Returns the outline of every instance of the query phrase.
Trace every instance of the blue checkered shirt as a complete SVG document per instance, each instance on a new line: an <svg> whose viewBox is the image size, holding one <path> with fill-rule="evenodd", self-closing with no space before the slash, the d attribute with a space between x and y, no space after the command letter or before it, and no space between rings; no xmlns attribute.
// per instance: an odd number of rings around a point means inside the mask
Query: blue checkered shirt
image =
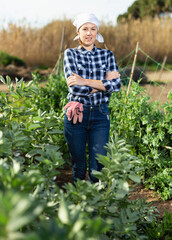
<svg viewBox="0 0 172 240"><path fill-rule="evenodd" d="M91 51L88 51L82 47L80 48L69 48L64 51L64 71L66 79L74 73L79 74L82 78L87 79L101 80L103 84L107 91L99 91L94 93L90 93L93 89L92 87L75 85L68 87L69 92L66 98L70 101L76 101L84 104L91 105L97 105L103 103L109 103L109 99L112 92L118 92L121 87L121 83L120 78L112 79L114 80L109 80L105 79L107 72L112 71L119 71L113 54L110 50L98 48L94 47Z"/></svg>

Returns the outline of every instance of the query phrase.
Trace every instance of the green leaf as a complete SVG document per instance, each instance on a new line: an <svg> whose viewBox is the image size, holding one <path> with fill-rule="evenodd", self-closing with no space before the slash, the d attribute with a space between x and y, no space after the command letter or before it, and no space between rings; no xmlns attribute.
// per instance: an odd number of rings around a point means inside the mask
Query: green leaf
<svg viewBox="0 0 172 240"><path fill-rule="evenodd" d="M28 130L32 130L42 127L40 124L31 124L28 129Z"/></svg>
<svg viewBox="0 0 172 240"><path fill-rule="evenodd" d="M6 98L6 93L2 92L0 92L0 94L5 100Z"/></svg>
<svg viewBox="0 0 172 240"><path fill-rule="evenodd" d="M28 88L33 84L33 80L29 81L25 88Z"/></svg>
<svg viewBox="0 0 172 240"><path fill-rule="evenodd" d="M13 161L13 168L14 174L17 174L20 170L20 163L15 161L14 159Z"/></svg>
<svg viewBox="0 0 172 240"><path fill-rule="evenodd" d="M41 117L37 116L35 117L33 117L33 121L42 121L43 119Z"/></svg>
<svg viewBox="0 0 172 240"><path fill-rule="evenodd" d="M102 174L104 173L94 170L92 170L92 173L96 178L101 180L103 181L107 178Z"/></svg>
<svg viewBox="0 0 172 240"><path fill-rule="evenodd" d="M16 86L18 86L23 82L23 78L22 76L21 80L18 81L18 78L15 78L16 82Z"/></svg>
<svg viewBox="0 0 172 240"><path fill-rule="evenodd" d="M116 206L111 206L107 207L107 210L111 213L116 213L118 211L118 207L115 205Z"/></svg>
<svg viewBox="0 0 172 240"><path fill-rule="evenodd" d="M129 186L127 181L120 179L118 181L119 187L118 185L119 189L121 189L127 192L129 191Z"/></svg>
<svg viewBox="0 0 172 240"><path fill-rule="evenodd" d="M7 82L8 87L9 87L11 83L11 79L8 75L6 76Z"/></svg>
<svg viewBox="0 0 172 240"><path fill-rule="evenodd" d="M140 176L139 176L134 173L130 173L129 176L129 178L133 181L137 183L140 183L141 179L140 180Z"/></svg>
<svg viewBox="0 0 172 240"><path fill-rule="evenodd" d="M3 76L0 76L0 81L4 83L5 85L6 83L6 82Z"/></svg>
<svg viewBox="0 0 172 240"><path fill-rule="evenodd" d="M58 213L58 216L60 220L63 224L68 224L70 222L70 218L69 211L65 202L64 199L62 199L60 205Z"/></svg>
<svg viewBox="0 0 172 240"><path fill-rule="evenodd" d="M79 219L74 223L73 228L74 229L72 229L74 233L76 233L80 231L84 225L85 223L83 219Z"/></svg>
<svg viewBox="0 0 172 240"><path fill-rule="evenodd" d="M45 153L40 149L34 149L32 150L26 154L26 157L30 158L34 156L35 155L42 155Z"/></svg>
<svg viewBox="0 0 172 240"><path fill-rule="evenodd" d="M23 89L21 88L17 88L16 90L16 94L17 92L22 98L23 94Z"/></svg>
<svg viewBox="0 0 172 240"><path fill-rule="evenodd" d="M18 94L12 91L11 94L12 97L16 99L19 99L20 97Z"/></svg>
<svg viewBox="0 0 172 240"><path fill-rule="evenodd" d="M64 132L58 129L51 129L53 130L49 130L48 133L49 134L62 134Z"/></svg>
<svg viewBox="0 0 172 240"><path fill-rule="evenodd" d="M116 199L123 199L126 195L127 194L126 191L125 191L121 189L119 189L116 193Z"/></svg>

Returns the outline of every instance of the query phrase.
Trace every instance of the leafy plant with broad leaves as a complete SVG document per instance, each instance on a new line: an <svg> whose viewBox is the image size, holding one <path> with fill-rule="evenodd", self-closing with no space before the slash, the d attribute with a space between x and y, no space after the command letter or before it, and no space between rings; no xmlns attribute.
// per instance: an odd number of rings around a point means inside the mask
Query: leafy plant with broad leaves
<svg viewBox="0 0 172 240"><path fill-rule="evenodd" d="M149 134L147 122L143 125L143 120L151 122L148 117L144 118L144 114L139 112L144 106L148 107L148 114L152 109L145 98L139 99L140 90L136 88L131 98L126 104L127 110L123 104L125 95L122 91L115 100L117 107L115 111L113 104L113 98L110 106L113 120L111 130L116 129L119 134L114 135L107 146L108 156L96 156L104 166L101 172L94 171L94 175L100 180L95 185L87 181L79 181L74 185L70 183L63 186L64 190L59 188L56 183L56 176L60 173L60 169L68 157L67 150L62 132L63 124L63 113L62 108L66 100L66 93L61 91L62 87L66 84L62 76L51 76L52 81L42 90L35 80L25 84L23 80L17 80L15 88L9 77L0 79L9 86L9 93L0 93L0 211L0 238L11 240L29 239L34 240L69 239L73 240L82 239L98 240L117 239L147 239L151 235L152 223L158 224L156 218L157 209L143 200L130 201L130 196L134 186L142 180L146 181L150 178L149 167L152 166L155 173L161 165L163 178L166 170L167 192L169 191L168 185L169 181L168 158L162 164L155 158L151 158L151 153L149 145L151 141L146 145L144 136ZM171 120L169 113L170 105L166 103L165 110L168 117L164 122L165 130L163 141L167 135L166 144L168 146L170 136L167 127ZM152 119L163 117L156 109ZM160 175L150 183L155 187ZM143 153L148 155L146 164L143 163ZM135 119L131 114L132 105L135 112ZM168 223L164 228L164 232L168 232ZM161 143L158 147L158 152L162 147ZM147 168L149 174L145 176ZM143 151L139 149L142 145ZM128 122L125 117L129 117ZM169 151L163 148L167 153Z"/></svg>
<svg viewBox="0 0 172 240"><path fill-rule="evenodd" d="M140 170L139 167L140 161L134 156L132 156L128 145L126 145L125 141L120 139L116 136L107 146L108 155L104 156L98 155L98 161L104 166L101 172L93 171L93 174L100 180L97 184L92 184L89 182L78 180L75 186L71 184L66 184L64 188L66 191L65 195L72 208L73 203L79 205L83 212L89 212L91 218L96 215L107 221L110 221L110 228L106 236L112 237L116 239L138 239L146 239L143 226L149 223L151 223L155 216L152 212L156 211L155 208L149 206L143 201L130 201L128 197L132 190L134 185L131 186L131 181L136 184L140 182L140 177L136 173Z"/></svg>

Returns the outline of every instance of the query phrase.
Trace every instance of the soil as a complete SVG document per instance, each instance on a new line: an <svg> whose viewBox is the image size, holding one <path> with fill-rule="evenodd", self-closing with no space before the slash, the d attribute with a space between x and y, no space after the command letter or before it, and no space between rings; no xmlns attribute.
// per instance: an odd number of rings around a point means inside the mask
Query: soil
<svg viewBox="0 0 172 240"><path fill-rule="evenodd" d="M146 92L150 97L151 101L157 101L161 103L159 104L161 104L165 103L168 99L167 97L170 90L171 92L172 88L172 82L167 82L169 83L162 83L155 85L149 84L145 84L144 87L146 88Z"/></svg>
<svg viewBox="0 0 172 240"><path fill-rule="evenodd" d="M3 76L5 78L7 75L11 78L12 82L13 82L17 81L15 80L17 77L19 81L22 78L24 78L24 81L28 81L32 79L32 73L36 71L39 74L43 77L49 76L47 75L50 74L52 70L51 68L47 69L46 70L32 67L18 67L11 64L6 67L4 67L0 66L0 76Z"/></svg>
<svg viewBox="0 0 172 240"><path fill-rule="evenodd" d="M166 211L172 214L172 200L163 201L160 197L155 191L145 188L144 188L143 184L139 184L135 189L132 194L130 198L132 200L145 198L147 203L152 202L152 205L156 206L159 212L160 217L163 217L165 212Z"/></svg>
<svg viewBox="0 0 172 240"><path fill-rule="evenodd" d="M151 98L152 101L158 100L161 104L167 101L167 96L169 91L172 90L172 73L168 73L168 76L164 71L162 75L160 76L157 72L157 76L150 72L146 74L148 75L149 83L144 84L143 87L145 87L147 92ZM172 214L172 200L164 201L161 200L160 196L159 196L152 190L151 190L144 188L144 186L140 184L135 189L132 194L130 198L132 200L144 198L145 198L147 202L153 202L155 203L151 203L156 206L159 211L160 215L160 217L163 217L165 209L166 210ZM25 81L31 80L32 78L31 72L35 71L34 70L33 68L29 68L17 67L11 65L6 68L4 68L0 67L0 75L4 76L8 75L11 77L12 81L15 81L15 77L16 77L20 80L23 76ZM72 183L73 180L72 175L72 170L70 165L66 164L62 170L61 168L61 173L57 178L57 182L58 186L63 188L63 184L70 182ZM52 69L49 69L45 70L37 70L38 73L42 76L46 78L47 75L51 73ZM5 84L0 84L0 91L6 91L8 90ZM157 83L156 85L150 84L152 80L156 81L157 79ZM43 86L47 83L42 83L42 87ZM158 81L161 80L161 82Z"/></svg>

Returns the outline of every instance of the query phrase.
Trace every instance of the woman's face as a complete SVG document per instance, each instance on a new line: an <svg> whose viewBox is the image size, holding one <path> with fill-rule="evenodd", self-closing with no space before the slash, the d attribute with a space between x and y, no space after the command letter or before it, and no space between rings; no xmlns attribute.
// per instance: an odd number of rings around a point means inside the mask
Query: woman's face
<svg viewBox="0 0 172 240"><path fill-rule="evenodd" d="M95 24L91 23L87 23L83 25L82 25L79 30L78 32L79 36L80 39L84 47L86 47L88 49L92 49L94 47L95 39L96 41L96 36L98 32L97 27Z"/></svg>

